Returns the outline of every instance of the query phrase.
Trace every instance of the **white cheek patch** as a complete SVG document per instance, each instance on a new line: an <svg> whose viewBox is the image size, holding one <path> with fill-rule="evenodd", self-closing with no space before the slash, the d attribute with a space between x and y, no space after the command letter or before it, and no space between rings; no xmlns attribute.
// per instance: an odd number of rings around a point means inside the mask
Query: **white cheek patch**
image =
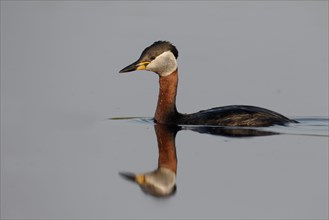
<svg viewBox="0 0 329 220"><path fill-rule="evenodd" d="M166 51L160 55L149 64L147 65L146 70L152 71L158 74L163 77L169 75L177 69L177 63L176 59L174 55L171 51Z"/></svg>

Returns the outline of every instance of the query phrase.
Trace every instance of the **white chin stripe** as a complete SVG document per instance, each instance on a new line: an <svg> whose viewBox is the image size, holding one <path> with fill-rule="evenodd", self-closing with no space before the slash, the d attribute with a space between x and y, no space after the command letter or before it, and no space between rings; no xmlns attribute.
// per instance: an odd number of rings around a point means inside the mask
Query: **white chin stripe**
<svg viewBox="0 0 329 220"><path fill-rule="evenodd" d="M171 51L167 51L161 54L149 64L147 65L146 70L152 71L158 74L163 77L169 75L177 69L177 63L176 59L174 55Z"/></svg>

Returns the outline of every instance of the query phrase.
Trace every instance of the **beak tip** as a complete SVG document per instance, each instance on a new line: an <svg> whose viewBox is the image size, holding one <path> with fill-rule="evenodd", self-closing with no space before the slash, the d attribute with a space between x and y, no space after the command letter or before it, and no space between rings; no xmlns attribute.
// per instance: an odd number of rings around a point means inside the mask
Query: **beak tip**
<svg viewBox="0 0 329 220"><path fill-rule="evenodd" d="M124 73L129 72L134 70L131 68L126 67L122 69L118 72L120 73Z"/></svg>
<svg viewBox="0 0 329 220"><path fill-rule="evenodd" d="M134 173L126 172L119 172L119 175L125 179L131 181L135 181L135 174Z"/></svg>
<svg viewBox="0 0 329 220"><path fill-rule="evenodd" d="M119 73L123 73L130 72L137 70L138 65L137 67L138 61L137 61L133 63L120 70Z"/></svg>

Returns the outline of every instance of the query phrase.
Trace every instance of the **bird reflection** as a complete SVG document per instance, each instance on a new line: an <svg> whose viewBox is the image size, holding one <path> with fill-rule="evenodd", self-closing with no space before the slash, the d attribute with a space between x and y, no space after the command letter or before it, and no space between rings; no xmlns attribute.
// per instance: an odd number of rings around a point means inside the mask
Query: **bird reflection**
<svg viewBox="0 0 329 220"><path fill-rule="evenodd" d="M233 127L213 126L182 126L181 129L184 130L190 130L195 132L213 135L216 135L228 137L236 137L234 138L243 137L248 137L263 136L275 135L280 134L272 131L261 130L263 129L261 128L240 127L239 128L235 127Z"/></svg>
<svg viewBox="0 0 329 220"><path fill-rule="evenodd" d="M119 173L122 177L139 185L144 192L155 197L168 197L175 194L176 190L177 157L176 152L175 139L176 135L179 130L191 130L196 132L229 137L241 137L264 136L277 134L276 132L264 131L258 129L244 128L213 127L209 126L191 126L187 127L174 125L154 124L154 127L157 139L159 156L158 159L158 166L156 170L150 172L142 173L121 172Z"/></svg>
<svg viewBox="0 0 329 220"><path fill-rule="evenodd" d="M157 169L151 172L137 174L126 172L120 172L119 174L126 179L134 182L138 184L145 193L152 195L156 197L164 197L172 195L176 192L176 183L177 161L175 142L175 137L180 127L173 125L174 126L159 124L155 124L154 127L157 138L158 147L159 155L158 161L158 165Z"/></svg>

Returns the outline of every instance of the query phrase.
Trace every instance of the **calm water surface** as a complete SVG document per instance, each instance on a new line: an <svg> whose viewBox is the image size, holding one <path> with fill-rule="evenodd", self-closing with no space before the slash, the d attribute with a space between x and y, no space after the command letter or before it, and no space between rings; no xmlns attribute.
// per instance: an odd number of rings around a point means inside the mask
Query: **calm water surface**
<svg viewBox="0 0 329 220"><path fill-rule="evenodd" d="M41 219L180 218L303 219L328 219L328 1L247 1L179 2L59 1L1 1L1 219ZM234 104L259 106L273 110L301 122L290 126L238 130L230 128L183 126L178 128L168 128L154 125L151 119L154 113L158 89L157 75L147 72L118 74L119 70L136 60L145 47L159 39L172 41L179 50L179 87L176 106L182 113L191 113L203 109ZM176 176L170 174L159 183L176 184L176 192L166 197L155 197L137 184L122 177L119 173L141 174L155 171L162 166L177 168ZM138 118L127 119L130 115Z"/></svg>
<svg viewBox="0 0 329 220"><path fill-rule="evenodd" d="M148 130L154 133L153 156L153 164L146 169L143 160L150 160L150 155L137 154L140 158L134 165L128 157L129 166L124 166L119 170L139 175L154 176L154 172L158 171L159 167L169 167L171 162L177 164L177 181L176 189L170 194L162 195L153 188L159 187L156 183L152 187L142 184L138 187L136 181L126 181L127 191L140 191L140 195L149 196L156 202L165 202L160 197L173 202L184 210L186 216L192 217L208 215L216 217L216 213L220 212L222 216L240 218L247 216L257 216L264 219L269 213L276 219L283 215L295 216L296 212L308 215L312 209L320 213L328 202L328 153L329 119L325 117L304 117L302 118L293 118L300 123L287 126L276 126L264 128L240 128L208 126L182 126L174 128L162 128L165 132L161 133L161 126L153 123L152 118L137 118L117 119L108 123L121 123L129 125L139 125L139 129ZM163 180L167 177L157 175L159 185L163 186ZM173 143L168 145L168 134L173 136ZM179 203L183 196L187 198L186 204ZM176 153L175 158L167 151L172 151ZM151 151L149 145L145 151ZM196 211L188 210L192 206ZM235 213L235 209L239 209L239 213ZM301 211L303 206L307 211ZM169 160L162 160L165 156ZM174 137L177 131L176 142ZM169 210L174 209L169 205ZM142 148L139 143L138 149ZM165 216L175 216L169 214Z"/></svg>

